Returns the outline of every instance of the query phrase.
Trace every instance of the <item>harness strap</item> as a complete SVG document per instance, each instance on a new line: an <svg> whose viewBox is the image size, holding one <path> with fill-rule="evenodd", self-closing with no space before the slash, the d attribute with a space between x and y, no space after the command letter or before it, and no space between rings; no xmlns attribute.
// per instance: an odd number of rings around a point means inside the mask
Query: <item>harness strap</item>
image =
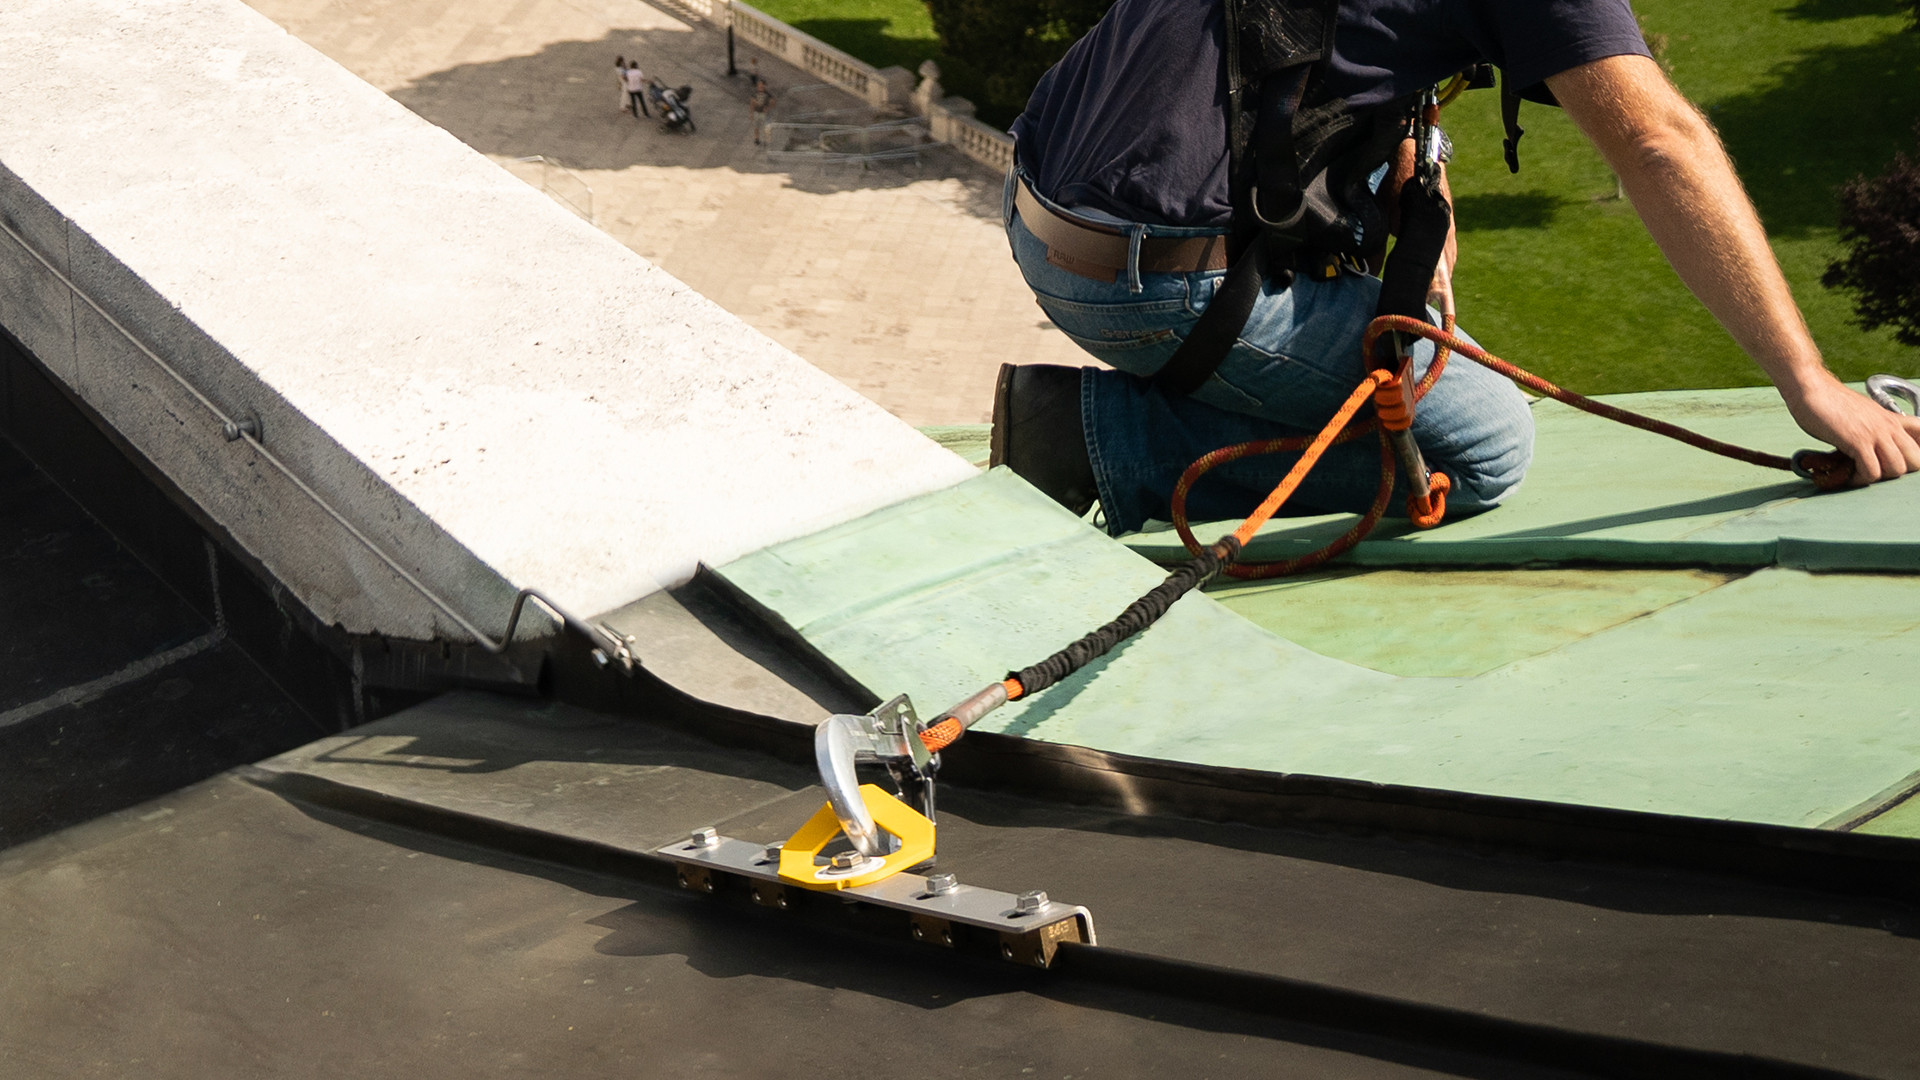
<svg viewBox="0 0 1920 1080"><path fill-rule="evenodd" d="M1519 142L1525 131L1518 123L1519 110L1522 100L1508 73L1503 70L1500 75L1501 114L1504 131L1503 146L1505 161L1511 173L1516 174L1520 171Z"/></svg>
<svg viewBox="0 0 1920 1080"><path fill-rule="evenodd" d="M1251 138L1253 166L1248 209L1261 225L1284 234L1299 227L1308 211L1294 136L1294 123L1314 68L1304 63L1269 76L1260 86L1258 110Z"/></svg>
<svg viewBox="0 0 1920 1080"><path fill-rule="evenodd" d="M1256 238L1237 259L1189 334L1166 364L1152 378L1152 383L1164 396L1177 397L1192 394L1214 373L1236 343L1270 274L1270 243L1264 238ZM1290 284L1292 270L1279 268L1280 288Z"/></svg>
<svg viewBox="0 0 1920 1080"><path fill-rule="evenodd" d="M1375 316L1398 315L1423 320L1427 318L1426 296L1444 250L1451 223L1451 209L1439 190L1430 190L1416 177L1409 177L1399 192L1400 233L1382 274L1383 283L1376 305Z"/></svg>

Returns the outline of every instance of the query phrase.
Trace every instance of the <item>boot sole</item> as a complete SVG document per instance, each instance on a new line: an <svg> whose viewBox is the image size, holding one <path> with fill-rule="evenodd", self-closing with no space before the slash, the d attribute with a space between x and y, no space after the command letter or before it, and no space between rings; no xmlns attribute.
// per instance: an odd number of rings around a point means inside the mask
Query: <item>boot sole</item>
<svg viewBox="0 0 1920 1080"><path fill-rule="evenodd" d="M1010 363L1002 363L996 378L989 442L988 467L999 467L1006 463L1007 449L1006 442L1010 424L1010 407L1011 385L1017 366Z"/></svg>

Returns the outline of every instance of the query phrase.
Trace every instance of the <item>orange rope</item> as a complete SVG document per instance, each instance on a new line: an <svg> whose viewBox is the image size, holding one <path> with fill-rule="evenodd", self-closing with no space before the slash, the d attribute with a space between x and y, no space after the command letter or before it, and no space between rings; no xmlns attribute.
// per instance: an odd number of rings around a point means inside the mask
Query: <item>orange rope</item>
<svg viewBox="0 0 1920 1080"><path fill-rule="evenodd" d="M950 717L925 729L919 736L926 749L932 753L938 753L956 741L965 733L965 729L958 720Z"/></svg>
<svg viewBox="0 0 1920 1080"><path fill-rule="evenodd" d="M1297 488L1353 416L1371 397L1374 390L1388 380L1387 373L1375 371L1364 378L1323 429L1307 446L1293 467L1277 486L1232 535L1244 546L1262 526L1268 522Z"/></svg>
<svg viewBox="0 0 1920 1080"><path fill-rule="evenodd" d="M1603 403L1565 389L1497 357L1454 335L1454 319L1448 315L1440 328L1406 316L1389 315L1374 319L1363 337L1362 356L1371 357L1381 337L1390 332L1407 333L1434 342L1437 354L1413 392L1416 401L1424 397L1440 376L1451 352L1457 352L1536 392L1595 415L1667 437L1707 451L1758 466L1793 471L1793 459L1724 442L1660 420ZM1378 429L1376 418L1347 426L1360 406L1388 376L1378 370L1368 375L1318 436L1262 440L1228 446L1201 456L1182 474L1171 496L1171 517L1185 548L1196 556L1205 550L1193 533L1185 509L1190 490L1201 477L1218 466L1252 456L1301 451L1303 455L1264 502L1232 535L1244 546L1275 515L1327 449ZM1389 502L1396 467L1391 450L1382 432L1382 480L1373 503L1352 528L1331 543L1306 555L1267 563L1234 563L1223 568L1225 574L1242 579L1280 576L1316 566L1354 547L1376 526ZM1799 459L1822 491L1844 486L1852 475L1852 461L1839 452L1803 453ZM1425 528L1439 524L1440 513L1413 511L1415 526ZM1444 494L1451 482L1444 472L1432 474L1434 492Z"/></svg>
<svg viewBox="0 0 1920 1080"><path fill-rule="evenodd" d="M1319 565L1351 549L1377 526L1390 502L1395 469L1391 448L1383 432L1380 437L1381 455L1381 476L1375 499L1367 511L1345 534L1318 550L1290 559L1265 562L1228 564L1222 573L1240 579L1262 579L1295 573ZM1215 468L1246 457L1301 451L1315 441L1303 436L1269 440L1260 440L1228 446L1202 456L1183 473L1172 494L1171 518L1186 550L1197 556L1204 550L1191 529L1185 507L1189 492L1203 475ZM1426 396L1443 372L1450 355L1447 345L1437 345L1435 356L1413 392L1416 402ZM1378 420L1371 419L1344 427L1329 445L1339 445L1378 430ZM1245 524L1234 535L1244 532L1249 538L1276 513L1291 490L1277 501L1270 495L1271 509L1250 528ZM1371 375L1354 392L1360 398L1382 384ZM1443 328L1451 332L1456 324L1453 315L1443 316ZM1436 488L1446 481L1445 474L1435 474ZM1294 471L1304 473L1297 463Z"/></svg>
<svg viewBox="0 0 1920 1080"><path fill-rule="evenodd" d="M1660 420L1600 402L1558 386L1454 336L1449 329L1438 329L1422 321L1404 316L1382 316L1370 324L1363 341L1364 354L1369 356L1380 337L1391 331L1415 335L1451 349L1540 394L1595 415L1667 437L1707 451L1761 467L1792 471L1794 467L1791 458L1750 449L1718 440ZM1815 484L1825 491L1846 485L1852 474L1852 462L1841 453L1805 454L1802 459L1812 473Z"/></svg>

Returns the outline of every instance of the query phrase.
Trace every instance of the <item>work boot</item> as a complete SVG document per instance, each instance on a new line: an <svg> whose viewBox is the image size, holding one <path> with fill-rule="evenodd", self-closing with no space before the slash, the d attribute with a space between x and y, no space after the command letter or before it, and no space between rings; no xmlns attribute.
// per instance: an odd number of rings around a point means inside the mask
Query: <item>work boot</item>
<svg viewBox="0 0 1920 1080"><path fill-rule="evenodd" d="M1099 495L1085 442L1081 405L1081 369L1063 366L1002 364L997 378L990 445L989 466L1005 465L1029 483L1077 515L1084 515Z"/></svg>

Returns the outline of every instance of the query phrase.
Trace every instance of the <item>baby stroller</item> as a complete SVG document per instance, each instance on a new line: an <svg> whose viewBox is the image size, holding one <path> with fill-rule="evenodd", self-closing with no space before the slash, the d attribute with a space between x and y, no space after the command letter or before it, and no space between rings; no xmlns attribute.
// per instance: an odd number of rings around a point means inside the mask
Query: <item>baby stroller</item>
<svg viewBox="0 0 1920 1080"><path fill-rule="evenodd" d="M649 99L657 107L663 128L670 132L695 133L697 129L686 103L692 92L692 86L683 86L676 89L666 87L657 80L649 80Z"/></svg>

